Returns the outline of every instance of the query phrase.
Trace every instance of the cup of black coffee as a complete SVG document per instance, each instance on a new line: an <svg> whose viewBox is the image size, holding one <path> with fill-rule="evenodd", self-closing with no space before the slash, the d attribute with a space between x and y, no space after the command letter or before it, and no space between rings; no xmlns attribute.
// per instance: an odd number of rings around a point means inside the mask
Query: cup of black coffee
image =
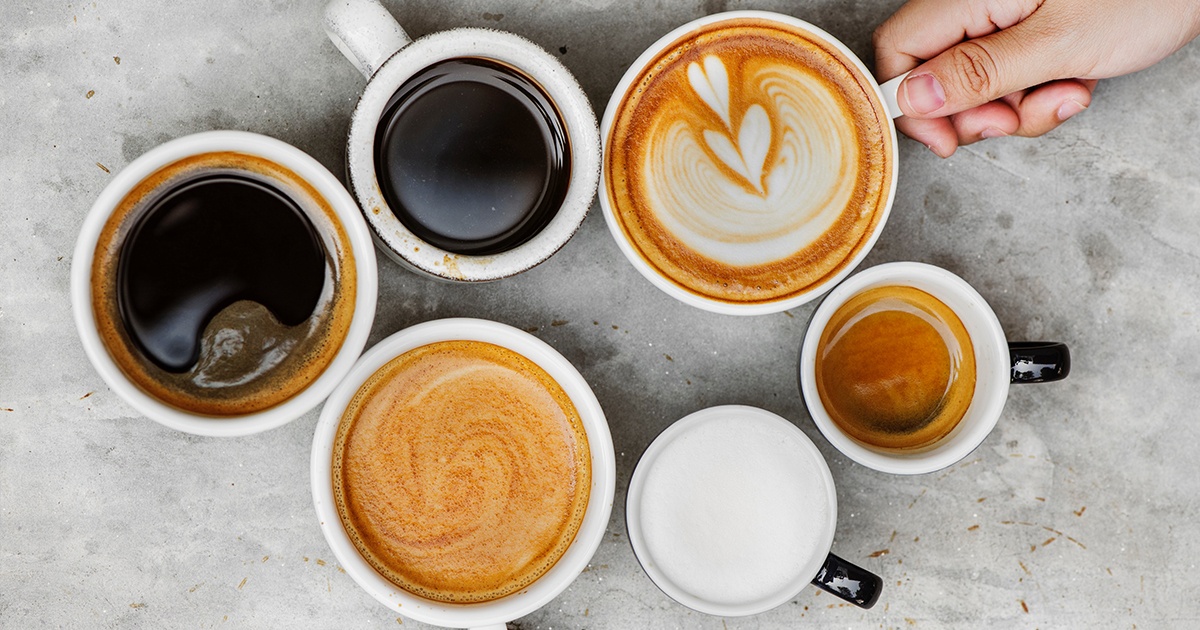
<svg viewBox="0 0 1200 630"><path fill-rule="evenodd" d="M375 0L332 0L325 9L325 29L334 43L369 80L353 112L347 146L348 183L381 250L409 269L443 280L472 282L496 280L522 272L548 259L572 237L590 207L599 177L600 145L595 117L585 93L559 60L528 40L506 32L474 28L453 29L411 40L388 11Z"/></svg>
<svg viewBox="0 0 1200 630"><path fill-rule="evenodd" d="M277 427L313 408L328 395L361 353L373 320L377 292L376 263L368 231L352 198L332 174L307 154L281 141L248 132L213 131L180 138L149 151L117 174L95 202L82 227L72 265L72 300L77 327L87 355L108 385L141 413L172 428L204 435L240 435Z"/></svg>

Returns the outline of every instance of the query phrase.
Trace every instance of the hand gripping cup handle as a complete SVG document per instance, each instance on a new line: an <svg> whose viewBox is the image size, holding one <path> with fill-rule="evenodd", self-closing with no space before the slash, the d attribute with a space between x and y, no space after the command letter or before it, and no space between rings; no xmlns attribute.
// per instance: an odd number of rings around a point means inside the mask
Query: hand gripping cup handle
<svg viewBox="0 0 1200 630"><path fill-rule="evenodd" d="M327 4L324 14L324 27L329 38L348 60L368 79L394 54L413 41L387 10L376 0L333 0Z"/></svg>

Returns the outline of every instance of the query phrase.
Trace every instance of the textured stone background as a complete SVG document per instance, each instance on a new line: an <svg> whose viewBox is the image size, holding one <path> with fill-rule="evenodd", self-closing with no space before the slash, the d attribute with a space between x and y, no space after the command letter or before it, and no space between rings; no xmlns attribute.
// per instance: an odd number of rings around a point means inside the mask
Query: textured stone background
<svg viewBox="0 0 1200 630"><path fill-rule="evenodd" d="M901 479L859 467L830 448L811 423L796 386L794 363L811 305L773 316L734 319L684 307L653 288L621 257L595 207L577 237L552 260L519 277L484 286L446 286L419 278L380 257L380 303L371 342L409 325L445 316L481 316L531 330L579 366L607 411L618 455L618 493L607 537L587 571L563 595L513 628L789 628L806 624L851 627L1194 627L1200 623L1195 559L1200 551L1200 422L1200 280L1200 129L1200 49L1193 45L1148 71L1101 83L1092 109L1041 140L1005 139L968 147L944 162L909 140L901 143L901 179L891 219L865 265L905 259L935 263L964 276L991 302L1011 339L1062 339L1074 349L1074 374L1061 384L1015 388L996 430L971 457L943 472ZM107 389L86 360L69 316L68 275L76 232L93 199L120 168L159 142L193 132L226 128L262 132L295 144L339 174L348 117L364 81L324 37L318 0L101 0L81 2L5 0L0 12L0 627L394 627L400 620L342 574L318 530L310 500L307 463L316 410L281 429L242 439L196 439L143 419ZM840 494L836 552L881 574L887 588L871 612L845 606L809 587L776 611L728 621L691 613L659 593L634 561L624 533L624 490L638 454L669 422L707 405L754 404L788 417L813 438L829 460ZM816 22L869 60L871 31L899 5L899 0L842 0L723 2L392 0L384 2L413 36L468 24L518 32L554 52L577 74L599 113L626 66L662 33L694 17L728 8L774 9Z"/></svg>

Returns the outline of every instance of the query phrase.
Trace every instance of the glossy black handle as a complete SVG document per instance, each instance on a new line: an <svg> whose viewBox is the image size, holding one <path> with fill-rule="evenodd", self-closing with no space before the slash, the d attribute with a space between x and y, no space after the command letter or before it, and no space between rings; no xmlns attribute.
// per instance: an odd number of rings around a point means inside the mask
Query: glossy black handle
<svg viewBox="0 0 1200 630"><path fill-rule="evenodd" d="M1066 344L1054 342L1009 342L1011 365L1011 383L1035 383L1062 380L1070 373L1070 354Z"/></svg>
<svg viewBox="0 0 1200 630"><path fill-rule="evenodd" d="M879 576L846 561L830 552L825 563L812 581L812 584L840 598L865 609L873 607L879 598L883 583Z"/></svg>

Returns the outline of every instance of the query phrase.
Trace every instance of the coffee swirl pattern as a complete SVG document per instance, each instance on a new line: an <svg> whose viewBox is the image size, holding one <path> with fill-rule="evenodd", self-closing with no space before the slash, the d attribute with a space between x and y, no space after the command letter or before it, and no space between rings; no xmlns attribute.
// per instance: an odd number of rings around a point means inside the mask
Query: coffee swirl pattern
<svg viewBox="0 0 1200 630"><path fill-rule="evenodd" d="M297 395L317 379L335 358L347 336L356 298L356 266L347 234L333 207L313 186L288 168L264 158L237 152L214 152L192 156L164 166L136 185L117 205L98 238L91 276L92 306L99 335L114 363L138 388L167 405L193 413L216 417L239 416L269 409ZM174 213L159 222L172 227L175 239L165 246L180 250L169 256L151 256L137 264L158 282L131 282L122 262L130 260L130 243L159 246L160 232L139 235L144 222L165 200L193 185L214 179L251 184L285 200L301 213L313 234L300 236L319 239L316 258L306 271L316 276L303 307L290 322L269 307L293 298L290 279L302 270L277 267L277 273L259 279L259 285L284 296L272 301L253 291L227 305L213 298L223 287L253 285L263 265L246 264L242 257L257 260L278 255L296 233L272 232L272 224L251 230L255 217L262 217L262 206L236 198L227 209L195 198L176 205L193 219L179 226L182 214ZM162 317L150 326L135 326L121 300L151 303ZM147 342L157 335L167 347L184 345L183 353L166 362ZM221 269L199 282L185 277L204 269ZM210 304L220 304L219 312L208 313ZM175 276L180 284L193 283L192 287L172 286ZM238 291L225 291L236 298Z"/></svg>
<svg viewBox="0 0 1200 630"><path fill-rule="evenodd" d="M408 592L439 602L490 601L521 590L549 570L572 543L586 511L590 489L590 451L581 418L563 389L535 363L510 350L482 342L454 341L433 344L407 352L380 369L361 387L344 414L334 446L334 495L344 527L361 555L381 574Z"/></svg>
<svg viewBox="0 0 1200 630"><path fill-rule="evenodd" d="M761 20L747 19L718 23L667 48L633 85L614 120L606 159L608 196L622 230L642 257L667 278L696 294L731 302L770 302L800 293L841 270L865 244L882 214L890 187L890 137L885 116L868 81L841 54L796 29Z"/></svg>

